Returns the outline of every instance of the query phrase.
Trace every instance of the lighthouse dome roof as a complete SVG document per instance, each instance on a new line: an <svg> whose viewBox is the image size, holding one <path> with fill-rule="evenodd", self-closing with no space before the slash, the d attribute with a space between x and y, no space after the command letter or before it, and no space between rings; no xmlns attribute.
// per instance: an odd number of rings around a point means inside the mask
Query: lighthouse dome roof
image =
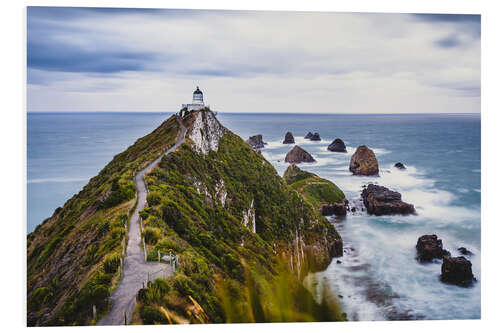
<svg viewBox="0 0 500 333"><path fill-rule="evenodd" d="M202 92L197 85L195 92L194 90L193 94L202 94Z"/></svg>

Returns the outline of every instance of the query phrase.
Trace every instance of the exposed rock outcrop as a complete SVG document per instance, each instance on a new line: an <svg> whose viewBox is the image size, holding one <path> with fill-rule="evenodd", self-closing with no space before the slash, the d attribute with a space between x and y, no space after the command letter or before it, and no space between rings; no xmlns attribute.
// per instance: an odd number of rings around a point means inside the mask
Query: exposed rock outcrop
<svg viewBox="0 0 500 333"><path fill-rule="evenodd" d="M419 238L416 245L417 253L417 259L421 262L428 262L434 259L440 259L451 254L447 250L443 249L442 240L438 239L437 235L433 234L434 235L424 235Z"/></svg>
<svg viewBox="0 0 500 333"><path fill-rule="evenodd" d="M311 141L321 141L321 139L319 133L318 134L317 132L313 134L310 138Z"/></svg>
<svg viewBox="0 0 500 333"><path fill-rule="evenodd" d="M256 151L261 148L265 148L264 147L267 143L264 142L261 134L256 135L252 136L246 141L246 142Z"/></svg>
<svg viewBox="0 0 500 333"><path fill-rule="evenodd" d="M194 150L203 155L207 154L211 151L217 151L220 140L227 130L219 123L212 112L202 110L200 111L195 111L193 114L195 118L191 126L188 130L188 136L193 142Z"/></svg>
<svg viewBox="0 0 500 333"><path fill-rule="evenodd" d="M383 215L390 215L399 214L406 215L416 213L413 205L406 203L401 200L401 194L395 191L392 191L383 186L369 184L362 192L361 196L362 196L364 204L369 214L373 214L378 216Z"/></svg>
<svg viewBox="0 0 500 333"><path fill-rule="evenodd" d="M291 144L295 143L295 141L292 133L291 132L287 132L284 139L283 144Z"/></svg>
<svg viewBox="0 0 500 333"><path fill-rule="evenodd" d="M397 162L394 166L399 169L401 170L405 170L406 168L404 164L400 162Z"/></svg>
<svg viewBox="0 0 500 333"><path fill-rule="evenodd" d="M288 152L285 158L285 162L290 163L315 162L315 159L306 151L300 147L296 145L293 149Z"/></svg>
<svg viewBox="0 0 500 333"><path fill-rule="evenodd" d="M347 208L346 203L345 201L340 203L326 204L322 205L321 210L322 215L327 216L335 215L338 216L345 216L347 213Z"/></svg>
<svg viewBox="0 0 500 333"><path fill-rule="evenodd" d="M441 281L444 282L454 284L461 286L469 286L475 279L472 272L472 266L471 262L462 256L458 257L454 257L444 256L443 261L441 269Z"/></svg>
<svg viewBox="0 0 500 333"><path fill-rule="evenodd" d="M351 158L349 169L353 174L358 175L363 175L367 176L372 175L378 175L379 171L378 162L375 155L373 151L366 146L363 145L358 147L356 151Z"/></svg>
<svg viewBox="0 0 500 333"><path fill-rule="evenodd" d="M327 149L330 151L335 152L347 152L345 144L340 138L336 138L328 147Z"/></svg>

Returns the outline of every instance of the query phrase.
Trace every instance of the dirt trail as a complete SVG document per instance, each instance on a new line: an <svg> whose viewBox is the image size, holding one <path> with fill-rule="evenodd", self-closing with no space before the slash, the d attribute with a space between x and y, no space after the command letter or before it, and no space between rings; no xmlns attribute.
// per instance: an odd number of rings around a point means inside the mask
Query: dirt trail
<svg viewBox="0 0 500 333"><path fill-rule="evenodd" d="M131 320L136 301L136 295L149 274L158 271L162 269L166 269L166 275L169 276L173 274L171 266L167 264L155 262L145 262L144 258L144 254L141 247L141 238L139 226L139 212L145 207L147 194L146 186L144 180L144 175L151 171L160 161L162 157L176 150L185 140L186 129L182 123L179 117L176 117L180 127L180 132L174 146L169 149L162 155L156 159L145 168L136 174L134 180L137 187L138 203L130 221L129 237L122 280L110 297L111 308L108 314L99 321L98 325L121 325L125 324L124 320L126 312L127 325Z"/></svg>

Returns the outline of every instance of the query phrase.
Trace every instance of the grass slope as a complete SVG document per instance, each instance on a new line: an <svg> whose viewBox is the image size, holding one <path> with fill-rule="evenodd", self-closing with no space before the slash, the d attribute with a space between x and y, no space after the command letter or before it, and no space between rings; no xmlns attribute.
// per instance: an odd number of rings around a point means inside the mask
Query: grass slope
<svg viewBox="0 0 500 333"><path fill-rule="evenodd" d="M316 303L311 294L305 290L297 276L309 270L324 269L331 260L334 242L340 239L334 227L280 177L272 165L235 134L227 131L220 141L217 151L211 151L206 156L196 153L188 140L175 152L163 158L158 168L154 169L146 179L150 193L147 198L149 206L141 212L151 251L173 251L180 255L180 269L168 281L157 280L138 293L137 323L178 323L331 320L342 320L339 310L334 306ZM280 293L268 292L270 289L288 293L287 298ZM188 114L186 121L188 126L194 116ZM319 311L322 306L330 311Z"/></svg>
<svg viewBox="0 0 500 333"><path fill-rule="evenodd" d="M302 197L319 210L323 204L341 203L344 200L345 196L341 189L337 187L334 183L309 172L302 170L294 164L293 164L288 167L283 176L288 185L302 195Z"/></svg>
<svg viewBox="0 0 500 333"><path fill-rule="evenodd" d="M117 270L121 253L126 246L126 226L130 209L134 206L136 189L133 179L133 175L175 143L178 131L178 125L173 115L151 133L138 140L125 151L115 156L112 161L77 194L67 201L63 207L57 208L52 216L44 221L31 233L27 236L27 282L28 326L49 325L85 325L91 323L92 305L96 305L98 318L107 310L108 304L107 298L119 279Z"/></svg>

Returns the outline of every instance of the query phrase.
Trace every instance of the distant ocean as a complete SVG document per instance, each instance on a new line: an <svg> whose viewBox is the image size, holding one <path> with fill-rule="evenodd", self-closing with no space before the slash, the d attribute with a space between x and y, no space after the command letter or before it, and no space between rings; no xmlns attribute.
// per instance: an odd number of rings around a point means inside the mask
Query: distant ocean
<svg viewBox="0 0 500 333"><path fill-rule="evenodd" d="M282 175L287 166L284 162L285 153L293 146L281 144L286 131L292 131L297 143L313 155L318 162L300 167L333 181L343 190L349 200L359 198L362 186L370 182L386 186L401 193L404 201L415 204L418 216L373 217L361 212L341 220L332 220L344 239L345 253L338 264L336 258L326 271L309 277L315 284L325 282L335 290L350 320L423 319L467 319L480 318L481 252L481 169L480 114L397 115L393 114L337 114L331 115L309 114L237 114L219 113L218 118L228 128L245 139L254 134L261 134L268 144L262 153ZM117 154L154 129L171 114L149 113L29 113L27 118L28 140L28 163L27 188L28 210L27 231L30 232L59 206L75 194ZM472 251L471 261L474 275L479 280L471 289L442 284L439 278L441 264L437 263L422 265L415 260L415 247L418 236L430 233L436 233L452 255L459 255L457 248L462 246ZM356 147L365 144L374 150L381 170L380 177L353 177L348 170L349 160ZM338 137L346 143L348 154L329 152L326 148L331 141ZM321 142L312 142L302 138L308 131L321 133ZM402 162L408 167L405 172L392 167L397 162Z"/></svg>

